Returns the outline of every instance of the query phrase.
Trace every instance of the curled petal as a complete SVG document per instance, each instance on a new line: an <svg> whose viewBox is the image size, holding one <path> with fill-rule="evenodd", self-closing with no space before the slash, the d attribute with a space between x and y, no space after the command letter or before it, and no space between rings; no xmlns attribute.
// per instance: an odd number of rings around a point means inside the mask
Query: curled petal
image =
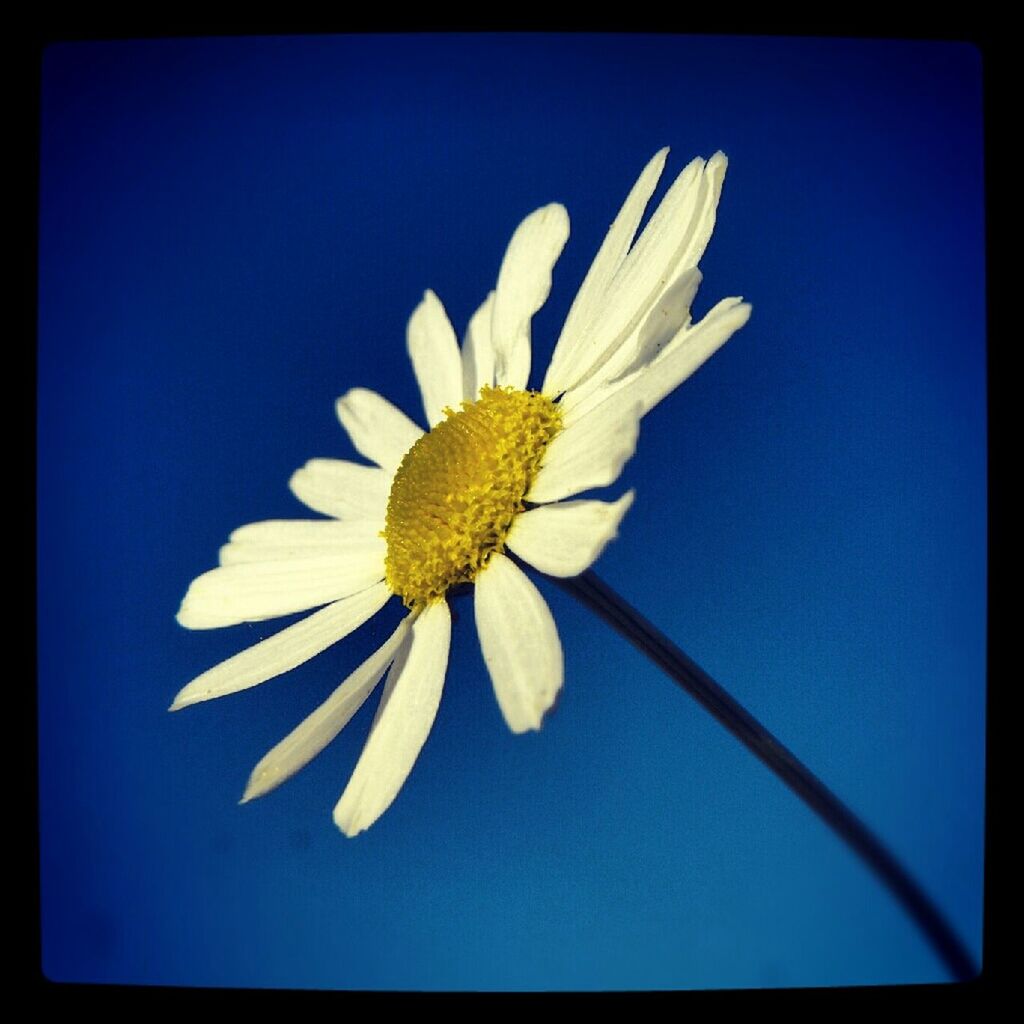
<svg viewBox="0 0 1024 1024"><path fill-rule="evenodd" d="M653 309L661 296L683 270L696 265L710 238L727 163L724 153L717 153L706 163L698 157L685 168L670 188L637 241L620 265L588 324L580 324L580 334L570 338L571 359L567 357L560 363L560 371L545 381L545 393L557 394L571 389L602 369Z"/></svg>
<svg viewBox="0 0 1024 1024"><path fill-rule="evenodd" d="M631 190L610 228L573 302L557 343L543 385L543 393L554 396L566 389L561 382L569 377L573 363L578 359L586 329L602 309L608 288L622 264L633 242L640 220L661 175L669 151L667 147L659 151L648 163Z"/></svg>
<svg viewBox="0 0 1024 1024"><path fill-rule="evenodd" d="M633 400L640 403L644 415L687 379L750 318L752 308L737 297L723 299L697 324L683 329L650 363L621 378L592 391L575 403L568 401L574 415L582 415L614 396L620 396L623 401Z"/></svg>

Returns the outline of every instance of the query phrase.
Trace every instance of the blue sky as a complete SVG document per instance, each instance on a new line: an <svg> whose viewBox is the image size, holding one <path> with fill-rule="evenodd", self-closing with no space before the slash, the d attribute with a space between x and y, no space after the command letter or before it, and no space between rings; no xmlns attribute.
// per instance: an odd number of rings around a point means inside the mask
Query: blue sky
<svg viewBox="0 0 1024 1024"><path fill-rule="evenodd" d="M986 576L985 287L980 55L959 43L703 37L418 35L78 42L47 50L42 84L39 351L39 706L43 969L55 981L351 989L659 989L898 983L945 980L944 970L884 890L807 809L687 697L566 595L541 579L565 648L565 693L540 733L513 737L502 722L475 638L471 601L456 602L452 660L435 728L399 800L366 835L346 841L329 817L367 735L373 700L311 766L265 799L237 807L250 768L385 638L401 614L397 605L304 667L248 692L168 716L170 698L194 675L277 629L274 622L189 634L173 618L190 579L211 567L230 530L248 521L304 516L286 481L311 456L355 457L333 414L334 399L352 386L374 387L416 417L421 409L404 343L405 322L427 286L439 293L459 334L495 279L505 244L522 216L552 200L567 205L573 231L534 329L535 387L581 279L622 199L652 153L669 144L668 180L694 155L724 150L731 161L695 313L732 294L753 302L752 321L643 423L637 452L609 497L633 486L638 497L596 570L742 701L894 848L980 958L983 854Z"/></svg>

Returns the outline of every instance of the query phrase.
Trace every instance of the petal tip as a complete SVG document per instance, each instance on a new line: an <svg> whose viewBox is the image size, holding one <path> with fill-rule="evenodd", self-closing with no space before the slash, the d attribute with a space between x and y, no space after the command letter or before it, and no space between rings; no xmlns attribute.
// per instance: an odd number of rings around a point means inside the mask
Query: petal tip
<svg viewBox="0 0 1024 1024"><path fill-rule="evenodd" d="M443 309L441 301L433 289L427 288L424 292L422 301L417 308L417 311L431 308L435 309L439 308Z"/></svg>
<svg viewBox="0 0 1024 1024"><path fill-rule="evenodd" d="M332 815L334 823L341 832L348 838L353 838L360 833L363 829L356 825L353 815L346 812L340 812L337 806Z"/></svg>
<svg viewBox="0 0 1024 1024"><path fill-rule="evenodd" d="M670 151L670 146L664 146L655 153L646 166L641 178L649 172L655 174L655 182L659 179L662 173Z"/></svg>
<svg viewBox="0 0 1024 1024"><path fill-rule="evenodd" d="M244 804L267 794L275 789L290 777L291 773L282 775L280 765L270 760L271 755L268 755L255 766L251 773L239 804Z"/></svg>
<svg viewBox="0 0 1024 1024"><path fill-rule="evenodd" d="M557 221L559 225L564 227L567 235L568 233L570 220L568 210L562 203L557 202L553 202L542 208L542 212L545 218L550 217Z"/></svg>
<svg viewBox="0 0 1024 1024"><path fill-rule="evenodd" d="M190 601L188 593L180 606L175 618L179 625L190 630L204 630L219 627L222 623L208 621L207 617L201 609L197 608L197 603L194 599Z"/></svg>
<svg viewBox="0 0 1024 1024"><path fill-rule="evenodd" d="M513 724L509 722L509 727L512 732L517 735L523 735L529 732L540 732L543 719L538 719L535 723L531 722L524 722Z"/></svg>
<svg viewBox="0 0 1024 1024"><path fill-rule="evenodd" d="M189 692L191 684L181 689L167 710L171 712L177 712L193 704L202 701L202 697Z"/></svg>

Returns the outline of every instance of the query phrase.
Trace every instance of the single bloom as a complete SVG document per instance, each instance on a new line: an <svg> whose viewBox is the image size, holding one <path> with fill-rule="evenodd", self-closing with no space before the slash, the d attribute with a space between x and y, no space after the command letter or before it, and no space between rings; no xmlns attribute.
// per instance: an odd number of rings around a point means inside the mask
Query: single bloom
<svg viewBox="0 0 1024 1024"><path fill-rule="evenodd" d="M634 496L631 490L612 503L576 497L587 490L612 484L635 449L640 419L700 366L749 318L751 308L739 298L724 298L694 325L689 310L702 275L696 267L712 234L727 161L723 153L693 160L678 176L638 237L637 228L668 156L666 147L650 160L618 212L570 308L540 390L526 390L531 366L531 319L549 296L552 269L569 235L568 213L559 203L539 208L519 225L508 244L494 288L471 319L461 349L440 300L429 290L408 323L408 350L422 395L427 432L375 391L355 387L337 401L336 411L356 450L371 464L316 458L292 475L290 490L307 506L328 519L254 522L233 532L219 555L220 566L192 581L176 618L191 630L220 627L317 608L311 615L205 672L178 693L171 710L245 689L289 671L351 633L397 595L409 611L390 638L253 768L242 802L269 792L305 765L337 735L387 674L368 740L333 814L337 826L350 837L369 827L390 806L411 770L436 717L449 656L451 621L446 595L453 586L472 583L478 636L501 712L513 733L537 729L563 684L563 655L553 616L537 589L506 551L549 576L569 577L586 571L613 537Z"/></svg>

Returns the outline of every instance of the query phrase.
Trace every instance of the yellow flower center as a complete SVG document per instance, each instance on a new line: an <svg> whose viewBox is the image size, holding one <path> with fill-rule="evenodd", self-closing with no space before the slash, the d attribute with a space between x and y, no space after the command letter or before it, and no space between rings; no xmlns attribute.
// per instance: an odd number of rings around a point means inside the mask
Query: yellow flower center
<svg viewBox="0 0 1024 1024"><path fill-rule="evenodd" d="M418 440L406 454L397 471L390 491L384 534L387 544L386 582L410 609L440 599L451 586L472 581L496 551L500 553L515 516L524 510L524 502L548 445L561 428L561 412L552 400L539 393L484 386L478 402L463 401L461 411L444 410L446 418Z"/></svg>

